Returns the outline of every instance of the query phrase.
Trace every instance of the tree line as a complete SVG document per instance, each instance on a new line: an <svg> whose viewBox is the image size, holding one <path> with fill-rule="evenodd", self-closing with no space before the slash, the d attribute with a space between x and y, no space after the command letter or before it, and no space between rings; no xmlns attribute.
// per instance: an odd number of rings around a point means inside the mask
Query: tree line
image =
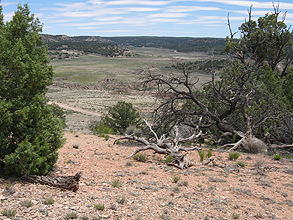
<svg viewBox="0 0 293 220"><path fill-rule="evenodd" d="M83 51L89 53L96 53L107 56L117 56L122 55L124 51L126 51L125 47L129 46L140 47L148 47L163 48L175 50L179 52L204 52L213 51L214 54L225 54L224 48L225 46L225 39L217 38L202 38L180 37L153 37L149 36L135 37L108 37L86 36L80 36L72 37L56 35L42 35L46 44L47 44L50 50L60 50L66 47L69 49Z"/></svg>

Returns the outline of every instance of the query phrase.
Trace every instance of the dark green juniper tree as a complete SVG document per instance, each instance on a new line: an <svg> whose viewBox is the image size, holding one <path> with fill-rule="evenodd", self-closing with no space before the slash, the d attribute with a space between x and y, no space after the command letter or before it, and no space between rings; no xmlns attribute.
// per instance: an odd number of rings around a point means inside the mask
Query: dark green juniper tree
<svg viewBox="0 0 293 220"><path fill-rule="evenodd" d="M41 37L39 34L42 30L42 26L39 20L32 15L28 6L26 3L23 7L19 5L12 19L7 22L3 21L2 7L0 5L0 129L0 161L4 167L6 173L19 175L30 174L44 175L48 173L56 162L58 157L57 150L63 145L63 135L64 119L57 116L54 112L55 107L46 104L47 100L45 97L48 85L52 84L53 70L49 63L49 59L47 56L47 49L44 45Z"/></svg>
<svg viewBox="0 0 293 220"><path fill-rule="evenodd" d="M128 127L132 125L133 126L135 126L140 127L140 126L142 122L138 111L133 107L132 103L128 103L124 101L119 101L114 105L109 107L108 110L108 114L102 116L101 120L101 124L103 124L111 128L116 132L121 133L125 132Z"/></svg>

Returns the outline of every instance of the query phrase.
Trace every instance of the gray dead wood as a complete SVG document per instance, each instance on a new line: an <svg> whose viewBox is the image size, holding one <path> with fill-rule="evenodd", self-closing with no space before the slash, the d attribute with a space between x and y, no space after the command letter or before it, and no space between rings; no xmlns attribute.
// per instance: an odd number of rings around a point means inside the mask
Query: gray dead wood
<svg viewBox="0 0 293 220"><path fill-rule="evenodd" d="M168 165L174 166L181 169L185 169L191 166L204 165L208 164L214 160L212 157L201 163L195 163L191 162L187 152L195 150L201 150L197 146L191 147L193 148L188 148L182 147L182 143L191 141L199 139L202 135L202 131L197 132L199 125L195 130L194 134L187 138L179 138L179 130L177 126L175 126L175 138L166 138L164 134L159 138L145 119L144 121L155 138L155 143L152 143L143 138L135 136L134 134L130 135L126 135L115 140L114 144L119 140L133 140L143 144L144 146L135 150L132 154L127 157L128 158L132 157L132 156L141 151L144 151L150 149L154 151L159 154L163 154L167 156L172 156L173 160ZM182 151L186 152L185 155Z"/></svg>
<svg viewBox="0 0 293 220"><path fill-rule="evenodd" d="M65 189L70 190L74 192L78 190L79 188L79 181L81 177L81 172L79 172L74 175L75 176L64 176L58 177L46 176L28 175L24 175L22 178L22 180L32 183L37 183Z"/></svg>

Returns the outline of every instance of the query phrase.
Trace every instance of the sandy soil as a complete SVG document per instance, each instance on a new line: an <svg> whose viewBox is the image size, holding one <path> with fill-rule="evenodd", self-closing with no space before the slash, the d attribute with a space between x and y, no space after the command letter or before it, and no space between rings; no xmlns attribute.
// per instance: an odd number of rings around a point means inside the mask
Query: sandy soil
<svg viewBox="0 0 293 220"><path fill-rule="evenodd" d="M16 210L15 219L22 219L82 219L220 219L293 219L293 160L283 158L279 161L274 160L272 156L241 154L237 161L230 161L226 152L212 151L218 163L222 164L225 168L215 167L211 165L194 167L187 170L180 170L176 168L167 166L163 162L165 158L160 155L154 155L152 151L145 152L148 158L147 162L137 162L132 158L126 159L139 146L135 143L123 142L118 145L113 145L113 141L118 136L111 136L107 142L104 138L86 134L66 132L64 136L67 140L65 146L59 150L59 157L55 170L51 175L73 175L78 172L82 172L79 191L73 192L38 184L24 183L17 179L8 179L0 178L0 219L7 219L4 212ZM200 161L197 151L190 153L190 158L194 161ZM247 165L243 167L236 164L240 161ZM53 204L46 204L50 198L54 200ZM180 178L178 182L174 181L175 177Z"/></svg>

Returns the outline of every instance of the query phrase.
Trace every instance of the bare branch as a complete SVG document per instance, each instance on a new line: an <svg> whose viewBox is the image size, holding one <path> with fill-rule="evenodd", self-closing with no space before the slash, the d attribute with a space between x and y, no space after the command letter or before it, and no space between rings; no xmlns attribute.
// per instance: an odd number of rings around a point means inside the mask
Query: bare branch
<svg viewBox="0 0 293 220"><path fill-rule="evenodd" d="M229 12L227 17L228 23L228 25L230 33L230 38L233 39L235 34L238 32L234 32L233 34L232 30L229 16Z"/></svg>

